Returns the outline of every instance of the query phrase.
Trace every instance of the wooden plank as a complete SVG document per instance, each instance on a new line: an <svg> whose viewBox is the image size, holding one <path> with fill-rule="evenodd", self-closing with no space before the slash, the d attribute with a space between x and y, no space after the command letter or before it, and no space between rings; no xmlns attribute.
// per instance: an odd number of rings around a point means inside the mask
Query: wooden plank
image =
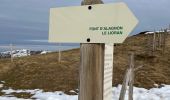
<svg viewBox="0 0 170 100"><path fill-rule="evenodd" d="M103 82L104 80L103 87L103 100L111 100L112 98L112 83L113 69L113 54L114 48L113 44L105 44L105 55L104 60L105 58L104 63L104 78Z"/></svg>

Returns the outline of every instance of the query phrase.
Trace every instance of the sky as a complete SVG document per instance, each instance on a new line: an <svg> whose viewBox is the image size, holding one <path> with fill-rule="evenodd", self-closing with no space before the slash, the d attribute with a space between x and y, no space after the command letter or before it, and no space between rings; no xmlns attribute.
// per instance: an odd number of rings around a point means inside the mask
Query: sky
<svg viewBox="0 0 170 100"><path fill-rule="evenodd" d="M47 42L48 38L49 22L49 12L50 8L59 7L75 6L79 6L81 4L81 0L0 0L0 44L18 43L43 43ZM170 0L102 0L105 2L104 3L125 2L129 7L138 19L139 20L139 24L137 26L131 34L136 34L143 31L149 31L158 30L162 28L168 28L168 27L170 23Z"/></svg>

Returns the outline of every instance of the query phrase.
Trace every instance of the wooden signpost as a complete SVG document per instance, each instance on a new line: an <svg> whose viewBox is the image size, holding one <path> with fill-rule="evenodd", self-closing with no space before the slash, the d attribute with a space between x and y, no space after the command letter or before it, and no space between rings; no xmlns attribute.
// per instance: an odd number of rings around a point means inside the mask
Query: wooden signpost
<svg viewBox="0 0 170 100"><path fill-rule="evenodd" d="M79 100L103 100L103 77L104 79L103 75L104 57L105 44L104 43L100 44L99 43L87 44L82 43L80 44L81 52L81 58L80 75L79 98ZM84 0L83 2L82 0L82 5L86 5L99 4L103 3L102 1L98 0ZM90 11L92 7L90 5L89 8ZM91 39L89 38L87 39L89 39L88 41Z"/></svg>
<svg viewBox="0 0 170 100"><path fill-rule="evenodd" d="M113 48L114 43L122 43L137 24L139 22L124 2L109 4L98 4L103 2L99 0L84 0L82 3L83 6L54 8L51 8L50 13L49 41L49 42L72 43L81 43L81 48L80 46L81 54L80 79L79 94L79 100L112 100L112 86L113 64L113 52L114 46Z"/></svg>

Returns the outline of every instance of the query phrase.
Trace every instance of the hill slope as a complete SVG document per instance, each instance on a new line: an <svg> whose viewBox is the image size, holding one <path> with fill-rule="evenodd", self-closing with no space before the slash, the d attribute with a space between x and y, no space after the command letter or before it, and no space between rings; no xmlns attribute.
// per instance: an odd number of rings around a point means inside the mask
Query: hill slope
<svg viewBox="0 0 170 100"><path fill-rule="evenodd" d="M13 63L11 64L9 59L0 59L0 80L6 81L5 86L14 88L15 89L34 89L36 88L43 89L46 91L67 91L78 88L79 74L80 57L80 53L79 49L75 49L71 50L62 52L62 62L58 64L58 53L51 53L44 55L37 55L18 58L15 58ZM128 57L130 52L135 52L135 67L140 65L144 65L144 67L137 71L135 77L135 86L149 88L153 87L155 83L160 84L170 84L170 36L168 36L167 41L167 46L164 54L162 54L160 50L157 50L154 56L151 56L147 46L148 43L147 38L149 36L142 34L144 35L139 35L130 37L126 39L126 40L123 44L119 44L115 46L114 59L114 65L113 84L114 86L122 83L123 76L128 65ZM150 38L152 37L150 34Z"/></svg>

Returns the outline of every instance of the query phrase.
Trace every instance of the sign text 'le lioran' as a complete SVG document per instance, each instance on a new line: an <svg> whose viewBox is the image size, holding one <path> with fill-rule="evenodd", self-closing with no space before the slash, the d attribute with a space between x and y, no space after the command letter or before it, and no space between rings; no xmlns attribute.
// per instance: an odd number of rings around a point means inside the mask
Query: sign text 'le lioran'
<svg viewBox="0 0 170 100"><path fill-rule="evenodd" d="M126 4L121 2L122 3L106 4L89 5L81 6L70 7L52 8L50 10L50 17L49 38L49 42L54 42L75 43L122 43L129 34L134 28L137 25L138 21L136 18L127 6Z"/></svg>

